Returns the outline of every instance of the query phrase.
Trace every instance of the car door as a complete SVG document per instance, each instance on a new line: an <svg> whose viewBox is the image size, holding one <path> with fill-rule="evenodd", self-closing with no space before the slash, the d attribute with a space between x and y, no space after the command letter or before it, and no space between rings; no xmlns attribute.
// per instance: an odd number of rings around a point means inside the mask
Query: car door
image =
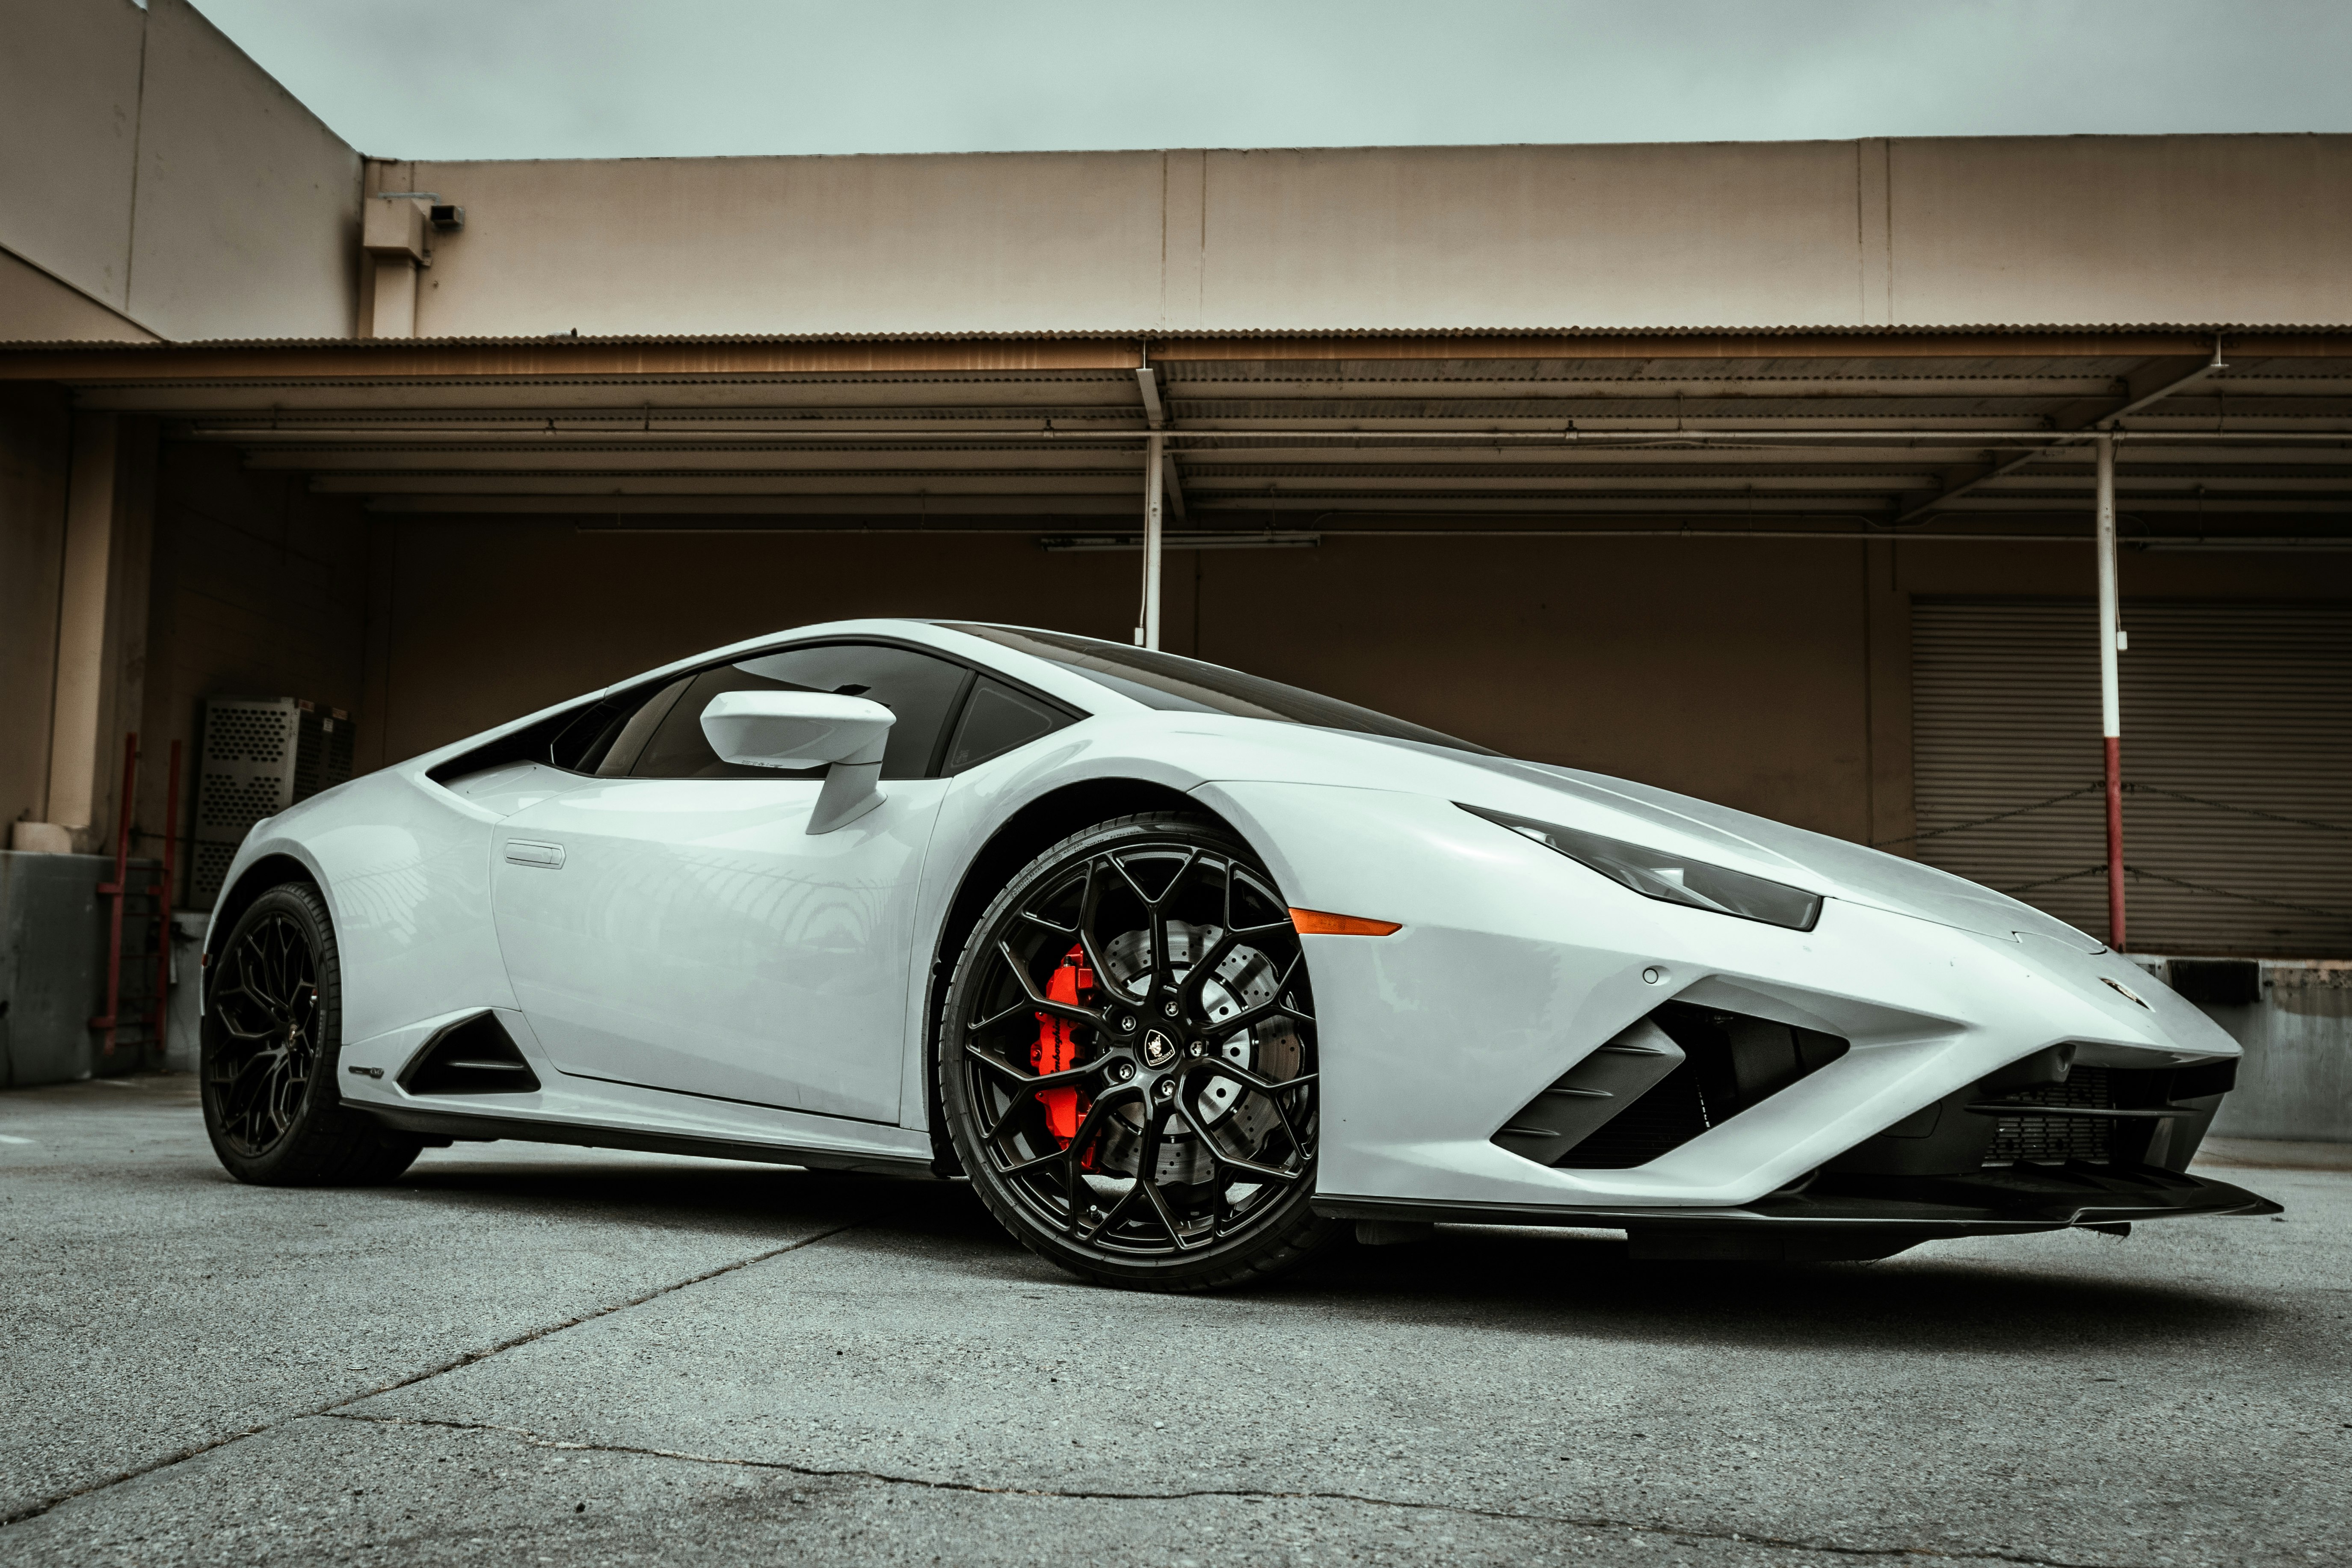
<svg viewBox="0 0 2352 1568"><path fill-rule="evenodd" d="M939 773L950 727L975 677L967 668L909 647L877 643L832 643L780 649L697 670L621 705L580 767L595 780L507 818L495 836L493 915L518 1001L556 1066L569 1074L690 1094L890 1123L897 1121L914 910L924 853L946 784ZM883 804L830 833L806 831L823 776L730 765L713 753L699 727L701 710L720 691L776 689L839 692L877 700L896 714L880 776Z"/></svg>

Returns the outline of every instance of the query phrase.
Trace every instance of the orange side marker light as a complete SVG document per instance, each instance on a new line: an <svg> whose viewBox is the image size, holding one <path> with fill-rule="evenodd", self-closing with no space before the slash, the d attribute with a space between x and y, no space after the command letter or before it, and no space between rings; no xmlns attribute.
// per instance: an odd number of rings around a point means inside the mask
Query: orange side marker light
<svg viewBox="0 0 2352 1568"><path fill-rule="evenodd" d="M1399 922L1292 908L1288 912L1295 928L1301 934L1384 936L1402 929Z"/></svg>

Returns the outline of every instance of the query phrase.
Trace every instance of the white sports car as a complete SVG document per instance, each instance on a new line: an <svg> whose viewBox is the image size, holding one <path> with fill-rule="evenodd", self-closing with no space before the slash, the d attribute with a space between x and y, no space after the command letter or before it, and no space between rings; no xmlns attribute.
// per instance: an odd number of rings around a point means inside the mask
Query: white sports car
<svg viewBox="0 0 2352 1568"><path fill-rule="evenodd" d="M347 784L257 825L239 851L206 939L203 1100L215 1148L239 1179L278 1184L390 1181L428 1143L511 1138L967 1178L1012 1233L1055 1263L1101 1281L1172 1289L1223 1287L1282 1269L1351 1222L1366 1240L1404 1239L1436 1221L1621 1227L1637 1257L1814 1260L1882 1258L1927 1239L2276 1208L2247 1191L2184 1173L2240 1056L2231 1037L2132 963L2028 906L1912 862L1642 785L1512 759L1351 705L1199 661L1042 630L871 619L810 627L713 651Z"/></svg>

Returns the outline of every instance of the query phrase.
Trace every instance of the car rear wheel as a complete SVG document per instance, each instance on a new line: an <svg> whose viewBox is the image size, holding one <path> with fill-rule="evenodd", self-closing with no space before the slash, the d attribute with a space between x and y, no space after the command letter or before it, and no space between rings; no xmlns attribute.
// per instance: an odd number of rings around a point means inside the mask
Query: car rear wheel
<svg viewBox="0 0 2352 1568"><path fill-rule="evenodd" d="M1103 1283L1162 1289L1215 1289L1264 1279L1298 1263L1336 1231L1312 1213L1319 1092L1312 1004L1301 943L1271 877L1244 844L1212 821L1160 812L1105 822L1055 845L1015 876L983 913L957 965L938 1040L940 1095L955 1152L983 1200L1013 1235L1049 1261Z"/></svg>
<svg viewBox="0 0 2352 1568"><path fill-rule="evenodd" d="M343 1108L335 1080L340 1045L340 975L332 924L315 888L290 882L266 890L240 915L208 966L200 1062L201 1098L209 1138L224 1166L241 1182L277 1185L358 1185L390 1182L414 1162L422 1142L389 1131L365 1113Z"/></svg>

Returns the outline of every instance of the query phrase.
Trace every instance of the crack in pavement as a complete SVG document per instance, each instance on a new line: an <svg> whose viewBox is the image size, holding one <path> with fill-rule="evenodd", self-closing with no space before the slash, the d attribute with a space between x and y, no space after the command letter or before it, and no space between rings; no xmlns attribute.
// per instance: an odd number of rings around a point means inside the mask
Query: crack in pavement
<svg viewBox="0 0 2352 1568"><path fill-rule="evenodd" d="M352 1405L433 1379L561 1331L638 1306L676 1291L803 1248L856 1227L863 1218L847 1221L782 1246L654 1289L633 1298L528 1331L408 1376L177 1450L154 1460L55 1494L1 1516L0 1529L15 1525L44 1514L67 1502L144 1477L303 1419L333 1415Z"/></svg>
<svg viewBox="0 0 2352 1568"><path fill-rule="evenodd" d="M1372 1507L1449 1513L1513 1522L1545 1523L1664 1536L1684 1544L1710 1542L1855 1557L1908 1557L1956 1562L1996 1562L2032 1568L2129 1568L2133 1565L2086 1563L1996 1549L1970 1551L1916 1546L1860 1546L1590 1516L1549 1514L1453 1503L1387 1498L1339 1491L1216 1487L1161 1492L1097 1490L992 1485L852 1468L826 1468L769 1460L704 1455L640 1446L558 1438L529 1428L447 1418L366 1415L336 1408L316 1413L338 1419L382 1425L493 1433L514 1436L533 1447L563 1451L612 1453L698 1464L765 1470L819 1479L863 1479L887 1485L982 1495L1092 1501L1171 1501L1220 1498L1244 1500L1349 1502Z"/></svg>

